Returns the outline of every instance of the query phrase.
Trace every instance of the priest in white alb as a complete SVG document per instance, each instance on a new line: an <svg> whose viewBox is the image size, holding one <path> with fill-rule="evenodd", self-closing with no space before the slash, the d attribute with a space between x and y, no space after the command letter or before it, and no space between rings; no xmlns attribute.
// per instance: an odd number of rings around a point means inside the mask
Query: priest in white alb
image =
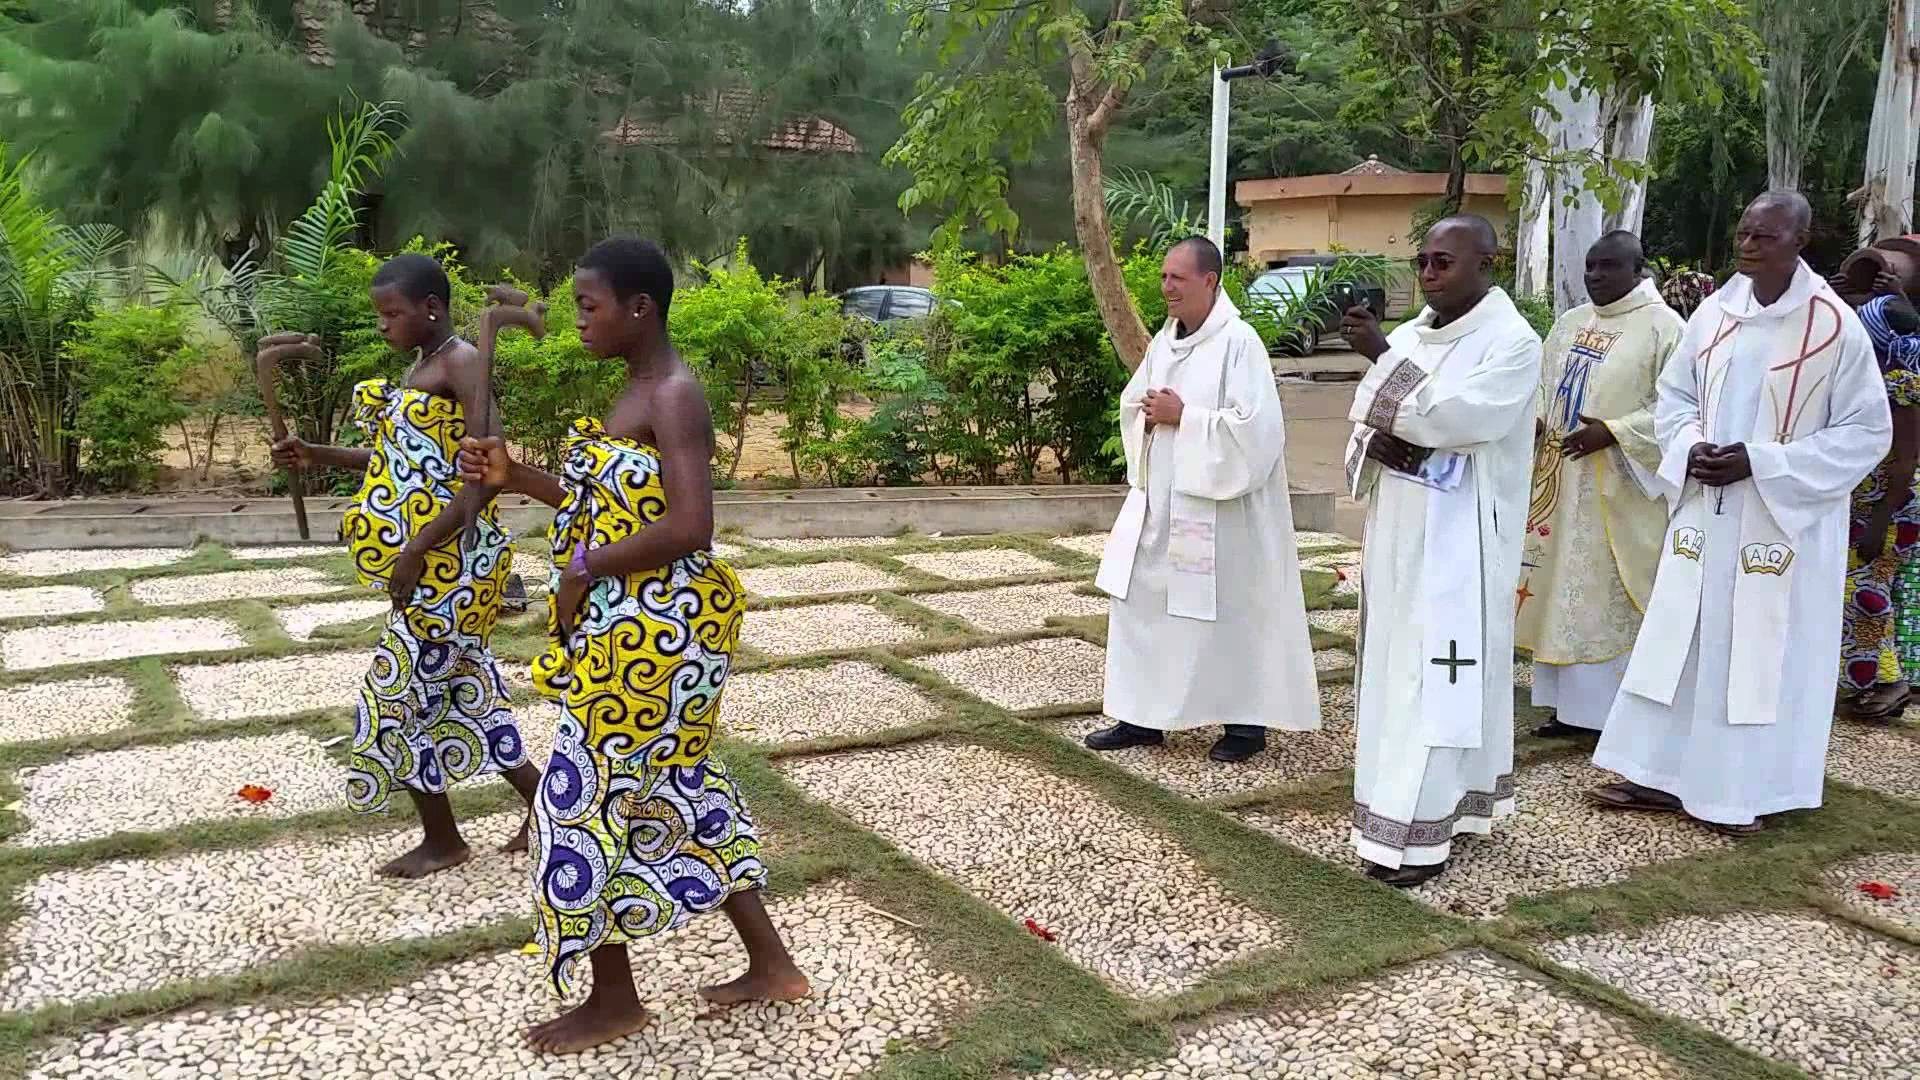
<svg viewBox="0 0 1920 1080"><path fill-rule="evenodd" d="M1209 240L1193 237L1172 247L1163 262L1162 289L1170 314L1121 396L1121 425L1130 491L1108 539L1096 584L1113 597L1109 619L1104 711L1116 723L1086 737L1088 747L1102 751L1162 744L1165 732L1218 724L1226 728L1209 755L1218 762L1239 762L1265 749L1267 729L1314 730L1320 723L1315 673L1302 593L1284 461L1284 422L1266 346L1221 289L1222 255Z"/></svg>
<svg viewBox="0 0 1920 1080"><path fill-rule="evenodd" d="M1870 339L1854 313L1800 258L1812 220L1807 201L1797 193L1769 193L1747 207L1736 232L1740 273L1698 307L1660 381L1656 425L1663 452L1659 475L1674 506L1651 599L1623 683L1593 760L1626 778L1592 792L1603 806L1684 813L1732 836L1758 832L1766 815L1820 805L1839 654L1851 491L1886 455L1891 439L1890 407Z"/></svg>
<svg viewBox="0 0 1920 1080"><path fill-rule="evenodd" d="M1650 592L1669 510L1654 477L1661 458L1653 420L1657 382L1686 325L1647 277L1641 241L1630 232L1617 231L1602 237L1586 252L1584 281L1590 302L1568 310L1556 323L1543 349L1538 436L1516 608L1515 644L1533 658L1532 704L1555 709L1554 717L1534 730L1541 737L1589 736L1601 730L1617 694Z"/></svg>
<svg viewBox="0 0 1920 1080"><path fill-rule="evenodd" d="M1355 307L1342 320L1349 345L1373 362L1353 401L1346 471L1353 496L1368 500L1363 556L1353 840L1372 877L1399 888L1417 885L1444 871L1455 834L1490 832L1494 818L1513 813L1513 618L1532 451L1542 341L1491 277L1498 241L1492 225L1475 214L1443 219L1428 231L1415 262L1428 307L1387 336L1366 308Z"/></svg>

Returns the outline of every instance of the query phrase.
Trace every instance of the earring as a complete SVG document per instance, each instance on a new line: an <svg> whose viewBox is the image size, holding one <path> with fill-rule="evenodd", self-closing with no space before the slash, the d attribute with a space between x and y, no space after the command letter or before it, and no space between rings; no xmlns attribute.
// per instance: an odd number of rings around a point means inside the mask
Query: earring
<svg viewBox="0 0 1920 1080"><path fill-rule="evenodd" d="M430 313L428 317L430 322L437 322L437 316Z"/></svg>

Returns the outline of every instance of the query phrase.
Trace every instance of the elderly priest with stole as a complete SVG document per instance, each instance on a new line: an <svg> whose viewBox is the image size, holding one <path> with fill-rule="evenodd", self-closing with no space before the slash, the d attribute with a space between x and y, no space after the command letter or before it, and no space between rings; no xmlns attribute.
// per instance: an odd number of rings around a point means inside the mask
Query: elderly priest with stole
<svg viewBox="0 0 1920 1080"><path fill-rule="evenodd" d="M1592 793L1602 804L1623 809L1683 812L1730 836L1760 831L1764 815L1820 805L1839 654L1851 492L1886 455L1891 439L1890 406L1869 336L1852 310L1801 259L1812 217L1804 196L1787 192L1765 194L1749 205L1735 232L1740 272L1696 309L1659 383L1656 426L1662 452L1659 474L1673 509L1646 615L1594 762L1627 778Z"/></svg>

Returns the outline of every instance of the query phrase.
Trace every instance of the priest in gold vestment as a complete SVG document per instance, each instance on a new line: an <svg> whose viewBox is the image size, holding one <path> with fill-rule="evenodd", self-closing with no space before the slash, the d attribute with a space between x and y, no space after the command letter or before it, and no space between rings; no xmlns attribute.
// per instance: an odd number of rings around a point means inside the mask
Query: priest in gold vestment
<svg viewBox="0 0 1920 1080"><path fill-rule="evenodd" d="M1659 376L1686 327L1647 277L1639 238L1622 230L1603 237L1587 252L1585 282L1591 302L1563 313L1545 343L1540 384L1538 437L1516 607L1515 644L1534 658L1532 702L1556 713L1534 733L1552 738L1599 732L1618 691L1650 591L1667 520L1667 503L1655 493L1661 452L1652 421Z"/></svg>

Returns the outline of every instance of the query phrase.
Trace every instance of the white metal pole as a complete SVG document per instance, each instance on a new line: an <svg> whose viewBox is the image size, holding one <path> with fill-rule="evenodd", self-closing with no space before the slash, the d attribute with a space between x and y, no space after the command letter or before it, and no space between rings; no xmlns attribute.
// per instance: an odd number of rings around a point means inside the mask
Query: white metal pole
<svg viewBox="0 0 1920 1080"><path fill-rule="evenodd" d="M1215 66L1212 71L1212 117L1211 124L1207 235L1214 244L1224 250L1224 236L1226 221L1226 187L1229 110L1229 83L1221 77L1220 67Z"/></svg>

